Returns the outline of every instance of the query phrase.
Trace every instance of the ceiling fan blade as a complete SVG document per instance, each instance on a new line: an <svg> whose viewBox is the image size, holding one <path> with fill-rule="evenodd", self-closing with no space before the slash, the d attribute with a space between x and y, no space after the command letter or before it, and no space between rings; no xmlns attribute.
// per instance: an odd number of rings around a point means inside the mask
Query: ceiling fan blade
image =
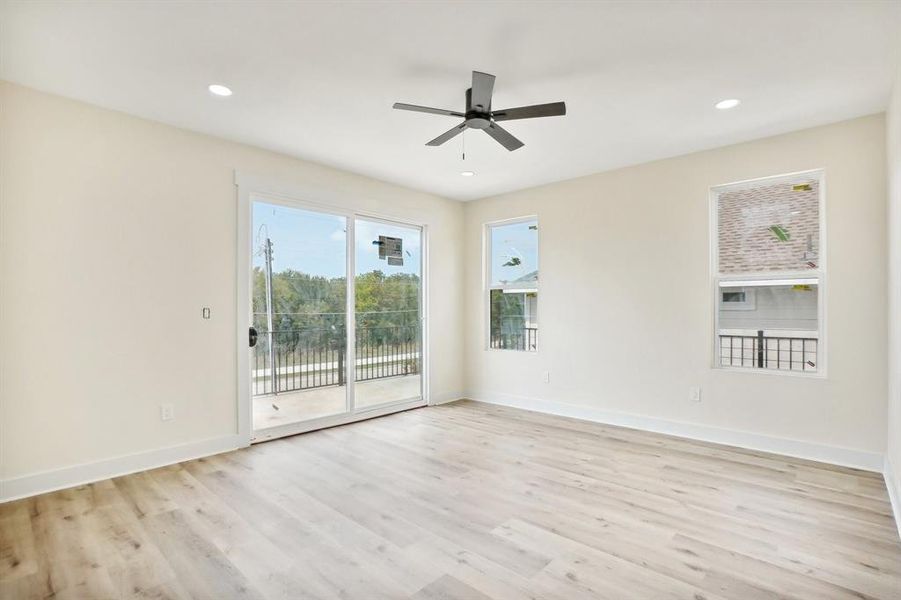
<svg viewBox="0 0 901 600"><path fill-rule="evenodd" d="M458 117L465 117L463 113L442 109L428 107L408 104L398 102L393 105L394 109L404 110L449 116Z"/></svg>
<svg viewBox="0 0 901 600"><path fill-rule="evenodd" d="M491 105L495 76L477 71L472 71L472 77L471 108L474 110L489 111Z"/></svg>
<svg viewBox="0 0 901 600"><path fill-rule="evenodd" d="M466 121L428 142L426 145L431 146L439 146L456 136L467 128Z"/></svg>
<svg viewBox="0 0 901 600"><path fill-rule="evenodd" d="M564 102L551 103L504 109L492 112L492 118L496 121L500 121L524 119L553 116L561 116L566 114L566 107Z"/></svg>
<svg viewBox="0 0 901 600"><path fill-rule="evenodd" d="M505 147L508 151L513 151L523 146L525 144L519 140L507 131L495 123L492 122L489 127L484 129L485 132Z"/></svg>

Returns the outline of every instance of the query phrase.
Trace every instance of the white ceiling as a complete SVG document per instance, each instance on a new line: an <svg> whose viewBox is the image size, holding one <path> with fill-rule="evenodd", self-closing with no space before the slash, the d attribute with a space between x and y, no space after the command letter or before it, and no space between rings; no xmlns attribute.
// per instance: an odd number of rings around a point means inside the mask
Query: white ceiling
<svg viewBox="0 0 901 600"><path fill-rule="evenodd" d="M627 3L501 2L294 2L4 2L0 19L0 78L182 127L256 145L448 197L465 200L877 112L885 109L891 84L893 50L901 34L901 2L631 2ZM511 154L479 130L466 133L466 162L461 161L461 137L435 149L423 144L455 124L454 118L391 110L394 101L461 110L472 69L496 74L495 108L565 100L568 116L504 123L526 146ZM226 99L211 97L206 85L216 82L231 86L235 95ZM740 108L719 112L711 105L728 96L742 99ZM460 177L462 170L475 170L476 177Z"/></svg>

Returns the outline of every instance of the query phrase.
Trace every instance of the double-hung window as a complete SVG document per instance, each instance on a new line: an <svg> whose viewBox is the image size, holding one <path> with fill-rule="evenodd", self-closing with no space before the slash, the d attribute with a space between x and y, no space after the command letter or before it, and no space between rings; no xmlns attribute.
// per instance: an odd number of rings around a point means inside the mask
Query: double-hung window
<svg viewBox="0 0 901 600"><path fill-rule="evenodd" d="M486 231L488 326L488 348L526 351L537 351L538 337L538 220L532 216L488 225Z"/></svg>
<svg viewBox="0 0 901 600"><path fill-rule="evenodd" d="M823 374L825 361L823 305L825 283L823 210L824 206L824 184L821 170L714 187L712 191L714 300L715 312L715 366L720 367Z"/></svg>

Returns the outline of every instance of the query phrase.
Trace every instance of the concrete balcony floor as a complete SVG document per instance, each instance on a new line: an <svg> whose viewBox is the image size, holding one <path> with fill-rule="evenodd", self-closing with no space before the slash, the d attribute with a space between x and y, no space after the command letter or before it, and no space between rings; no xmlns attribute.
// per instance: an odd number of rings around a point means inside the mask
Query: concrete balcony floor
<svg viewBox="0 0 901 600"><path fill-rule="evenodd" d="M298 391L280 393L276 395L261 395L253 397L253 428L257 430L338 414L345 412L347 390L345 386L331 386ZM356 382L355 393L355 403L358 408L372 407L391 402L421 397L421 376L417 374Z"/></svg>

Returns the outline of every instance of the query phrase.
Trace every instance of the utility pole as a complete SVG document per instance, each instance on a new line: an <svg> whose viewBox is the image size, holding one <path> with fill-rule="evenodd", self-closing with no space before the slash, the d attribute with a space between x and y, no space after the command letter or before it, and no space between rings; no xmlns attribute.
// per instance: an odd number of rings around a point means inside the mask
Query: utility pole
<svg viewBox="0 0 901 600"><path fill-rule="evenodd" d="M277 369L274 357L274 339L275 333L273 327L273 297L272 274L273 246L271 239L267 237L265 241L264 252L266 266L265 271L266 295L266 309L268 336L268 350L273 394L278 394L278 384Z"/></svg>

